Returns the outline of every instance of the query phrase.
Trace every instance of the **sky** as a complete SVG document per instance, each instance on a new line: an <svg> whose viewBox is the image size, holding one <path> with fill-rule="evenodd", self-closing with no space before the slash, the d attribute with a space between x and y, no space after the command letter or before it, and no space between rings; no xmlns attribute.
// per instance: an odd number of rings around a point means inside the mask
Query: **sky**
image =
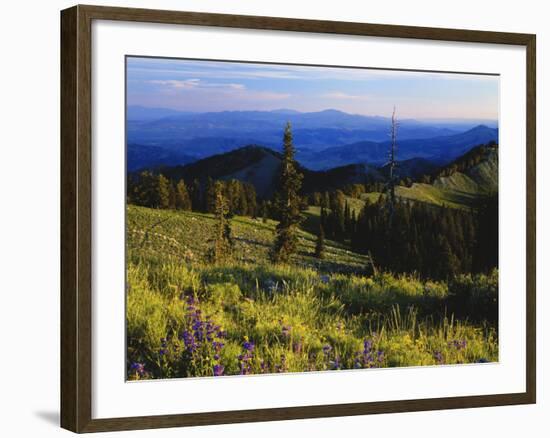
<svg viewBox="0 0 550 438"><path fill-rule="evenodd" d="M305 112L310 112L334 109L352 114L390 116L395 105L400 118L428 119L432 118L481 119L498 120L499 76L447 73L417 72L355 68L299 66L293 65L174 59L127 57L127 104L155 108L169 108L183 111L204 112L287 109Z"/></svg>

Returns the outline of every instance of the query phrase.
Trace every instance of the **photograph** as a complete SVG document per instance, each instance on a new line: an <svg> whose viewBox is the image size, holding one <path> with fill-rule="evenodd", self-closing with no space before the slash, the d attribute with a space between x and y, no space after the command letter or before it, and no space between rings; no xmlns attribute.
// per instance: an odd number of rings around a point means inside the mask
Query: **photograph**
<svg viewBox="0 0 550 438"><path fill-rule="evenodd" d="M125 56L126 200L126 265L126 380L224 377L229 376L313 372L370 372L374 369L407 367L480 366L499 362L499 75L480 72L421 71L349 66L264 63L247 61Z"/></svg>

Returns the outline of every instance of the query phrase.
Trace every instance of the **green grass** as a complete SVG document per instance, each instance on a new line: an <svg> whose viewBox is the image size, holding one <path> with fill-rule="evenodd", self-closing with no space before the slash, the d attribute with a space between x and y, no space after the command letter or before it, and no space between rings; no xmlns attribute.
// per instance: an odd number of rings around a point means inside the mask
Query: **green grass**
<svg viewBox="0 0 550 438"><path fill-rule="evenodd" d="M201 263L206 262L214 227L214 219L212 215L194 212L149 209L130 205L127 209L127 243L131 258L148 257L156 257L163 261L171 261L179 263ZM315 245L317 236L306 231L300 230L299 236L298 253L292 258L292 263L301 267L312 268L325 272L363 272L368 261L365 256L351 252L344 245L330 240L326 241L326 258L322 261L314 257ZM273 219L263 223L261 219L236 216L231 221L234 244L234 260L243 263L252 263L268 260L268 253L273 241L276 223Z"/></svg>
<svg viewBox="0 0 550 438"><path fill-rule="evenodd" d="M443 206L460 209L468 209L475 205L479 200L479 194L474 194L468 191L461 191L457 189L447 189L435 185L420 183L414 183L411 187L401 186L396 186L395 191L397 197L406 200L431 204L438 206ZM372 203L376 202L382 193L376 192L362 194L361 201L368 199Z"/></svg>
<svg viewBox="0 0 550 438"><path fill-rule="evenodd" d="M128 285L127 304L128 375L130 379L211 376L223 369L223 374L295 372L338 369L451 364L498 360L498 343L494 321L455 319L453 307L456 300L468 308L455 310L469 314L473 308L495 307L498 274L460 277L449 283L422 280L413 276L396 276L386 273L371 277L362 276L364 258L333 242L327 242L328 261L320 263L312 256L315 236L305 232L301 232L299 252L291 265L272 265L267 258L267 252L272 241L275 222L238 217L231 220L236 243L234 260L222 265L208 264L206 260L213 219L207 214L158 210L129 206L127 212L128 241L127 278Z"/></svg>

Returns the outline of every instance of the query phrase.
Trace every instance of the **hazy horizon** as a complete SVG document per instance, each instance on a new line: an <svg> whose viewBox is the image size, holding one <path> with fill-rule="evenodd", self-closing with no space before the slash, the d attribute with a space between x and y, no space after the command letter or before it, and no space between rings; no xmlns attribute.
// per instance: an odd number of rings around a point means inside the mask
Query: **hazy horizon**
<svg viewBox="0 0 550 438"><path fill-rule="evenodd" d="M290 110L304 113L335 110L355 115L389 117L395 105L400 119L435 120L498 120L499 77L476 74L442 73L334 67L322 67L218 61L127 57L127 105L200 113L231 111L265 111Z"/></svg>
<svg viewBox="0 0 550 438"><path fill-rule="evenodd" d="M314 111L301 111L290 108L277 108L270 110L261 110L255 109L239 110L197 111L183 110L159 106L133 105L128 105L128 108L139 108L149 110L168 110L176 112L194 114L218 113L239 112L263 112L282 113L285 111L290 111L299 114L321 113L323 112L336 111L353 116L372 117L391 118L391 114L387 115L377 114L367 115L347 112L333 108L326 108ZM406 120L428 121L444 123L442 122L465 121L488 121L498 123L498 118L491 118L481 117L477 118L455 117L447 117L443 118L437 117L408 117L404 119L400 119L401 121Z"/></svg>

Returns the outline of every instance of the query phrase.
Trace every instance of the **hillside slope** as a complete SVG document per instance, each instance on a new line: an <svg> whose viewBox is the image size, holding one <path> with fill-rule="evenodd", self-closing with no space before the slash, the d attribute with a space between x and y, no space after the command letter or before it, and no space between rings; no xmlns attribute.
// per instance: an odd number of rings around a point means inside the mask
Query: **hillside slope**
<svg viewBox="0 0 550 438"><path fill-rule="evenodd" d="M432 203L438 205L447 205L453 207L461 208L473 206L481 198L498 193L498 146L488 148L480 162L462 171L456 171L447 176L438 176L431 184L415 183L410 187L399 186L396 190L397 195L406 199Z"/></svg>
<svg viewBox="0 0 550 438"><path fill-rule="evenodd" d="M215 221L212 215L195 212L152 209L130 205L127 208L127 241L128 251L135 256L142 254L162 260L184 261L198 263L206 263L208 251L211 245L210 240L214 234ZM313 268L320 271L341 272L363 272L367 265L367 257L350 251L342 244L326 239L325 244L326 259L322 261L314 257L316 236L305 231L299 230L298 251L292 261L300 266ZM235 261L245 263L269 263L269 253L274 237L276 222L268 219L265 224L262 220L236 216L231 221Z"/></svg>
<svg viewBox="0 0 550 438"><path fill-rule="evenodd" d="M224 180L235 179L253 184L257 194L260 198L270 198L274 193L283 155L268 148L254 145L250 145L224 154L215 155L184 166L163 167L159 169L161 173L175 181L182 179L189 183L196 179L204 184L208 178ZM367 164L353 164L322 171L312 171L300 166L300 172L304 175L303 184L304 193L332 190L343 187L348 184L359 183L364 183L383 180L381 173L374 167Z"/></svg>

